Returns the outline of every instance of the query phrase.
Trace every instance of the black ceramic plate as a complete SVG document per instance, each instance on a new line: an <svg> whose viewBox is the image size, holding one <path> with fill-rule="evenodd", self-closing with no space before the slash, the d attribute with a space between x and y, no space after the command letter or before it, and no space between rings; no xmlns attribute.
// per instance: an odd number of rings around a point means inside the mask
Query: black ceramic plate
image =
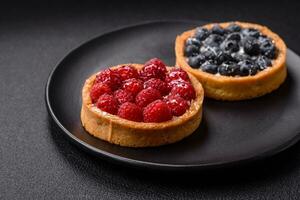
<svg viewBox="0 0 300 200"><path fill-rule="evenodd" d="M106 67L122 63L142 63L153 57L159 57L169 65L174 65L175 61L174 48L175 37L183 31L202 24L176 22L157 22L129 27L106 34L92 40L82 45L66 56L50 75L46 89L46 100L49 111L54 120L67 136L75 143L89 152L102 157L125 164L149 168L170 169L211 168L243 163L275 154L294 144L299 139L300 125L300 57L288 49L287 63L288 67L288 77L284 84L277 90L263 97L247 101L231 102L216 101L206 98L204 104L204 118L199 128L189 137L177 143L161 147L136 149L121 147L107 143L90 135L82 128L80 120L81 98L81 90L85 80L92 74Z"/></svg>

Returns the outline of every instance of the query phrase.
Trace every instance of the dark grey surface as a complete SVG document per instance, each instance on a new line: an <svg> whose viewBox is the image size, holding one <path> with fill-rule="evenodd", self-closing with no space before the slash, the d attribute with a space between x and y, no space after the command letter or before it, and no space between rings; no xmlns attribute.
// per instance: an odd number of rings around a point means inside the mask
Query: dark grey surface
<svg viewBox="0 0 300 200"><path fill-rule="evenodd" d="M132 4L123 3L113 4L109 1L106 5L88 3L81 5L77 3L51 4L44 3L25 5L1 5L0 20L0 139L0 199L56 199L60 198L79 199L171 199L199 199L203 198L220 199L293 199L299 198L300 156L300 148L299 143L283 153L263 162L237 169L216 171L203 173L181 174L161 174L125 169L95 158L85 153L69 143L62 135L60 130L49 120L44 101L44 89L47 77L54 66L71 50L83 42L100 34L119 27L153 19L181 19L223 21L239 19L249 21L253 21L267 25L284 38L288 46L299 54L300 32L299 5L280 2L276 3L259 5L248 2L234 3L216 3L212 1L195 5L183 2L176 6L169 2L163 4L147 2Z"/></svg>

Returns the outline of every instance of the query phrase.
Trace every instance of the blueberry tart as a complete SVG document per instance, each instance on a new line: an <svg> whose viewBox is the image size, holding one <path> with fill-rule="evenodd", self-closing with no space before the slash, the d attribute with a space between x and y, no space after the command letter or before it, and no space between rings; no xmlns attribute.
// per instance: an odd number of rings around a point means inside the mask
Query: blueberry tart
<svg viewBox="0 0 300 200"><path fill-rule="evenodd" d="M202 84L206 96L214 99L231 101L249 99L261 96L271 92L276 89L284 82L287 73L286 66L286 46L283 40L275 33L266 27L256 24L240 22L226 22L228 23L208 24L185 32L177 36L175 45L176 59L176 64L194 75Z"/></svg>
<svg viewBox="0 0 300 200"><path fill-rule="evenodd" d="M96 137L114 144L130 147L143 147L158 146L176 142L186 137L194 132L200 124L202 116L202 105L204 93L201 83L192 75L179 68L171 67L167 67L161 60L154 58L144 64L124 64L112 67L92 75L86 80L82 90L82 98L81 121L83 126L87 132Z"/></svg>

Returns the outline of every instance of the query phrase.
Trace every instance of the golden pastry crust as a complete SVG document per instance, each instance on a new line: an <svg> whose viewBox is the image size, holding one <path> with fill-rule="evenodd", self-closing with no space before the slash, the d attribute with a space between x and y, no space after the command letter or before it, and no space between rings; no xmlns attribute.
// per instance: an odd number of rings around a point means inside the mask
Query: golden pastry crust
<svg viewBox="0 0 300 200"><path fill-rule="evenodd" d="M263 34L271 38L274 42L278 50L278 56L273 61L272 67L269 67L253 76L238 77L234 77L210 74L197 69L194 69L189 66L184 55L184 48L186 39L193 36L195 32L195 29L187 31L178 36L177 36L175 44L176 61L176 65L193 74L202 84L205 91L205 96L220 100L227 100L231 101L249 99L261 96L271 92L279 87L284 81L287 75L286 64L286 46L283 40L276 34L266 27L256 24L241 22L234 22L244 28L254 28L259 30ZM227 27L231 22L227 22L225 23L217 23L223 28ZM214 23L203 26L209 29L214 25Z"/></svg>
<svg viewBox="0 0 300 200"><path fill-rule="evenodd" d="M90 90L96 77L96 73L87 79L82 90L82 99L81 120L82 124L86 131L96 137L114 144L130 147L147 147L158 146L176 142L186 137L194 132L200 124L202 117L202 106L204 95L204 91L198 80L190 74L189 75L192 84L196 92L196 98L192 100L190 108L182 116L174 118L170 121L159 123L152 123L136 122L124 119L117 116L102 111L93 105L90 98ZM143 65L137 64L129 64L140 70ZM115 68L123 65L119 65L113 68Z"/></svg>

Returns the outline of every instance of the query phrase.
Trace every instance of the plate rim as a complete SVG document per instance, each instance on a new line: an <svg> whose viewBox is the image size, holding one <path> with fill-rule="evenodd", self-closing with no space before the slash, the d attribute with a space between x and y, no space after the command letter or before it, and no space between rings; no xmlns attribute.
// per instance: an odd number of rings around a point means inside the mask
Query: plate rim
<svg viewBox="0 0 300 200"><path fill-rule="evenodd" d="M49 91L54 76L59 67L73 54L79 49L88 44L100 38L116 32L121 31L125 29L130 29L142 26L154 24L180 23L185 24L198 24L205 21L200 20L196 21L192 20L151 20L129 25L120 26L119 28L108 31L102 34L98 35L80 43L73 48L65 54L63 58L58 61L55 66L51 71L48 76L45 88L45 99L47 110L55 124L64 132L67 137L71 142L84 150L97 156L100 156L108 161L112 161L116 163L137 168L143 167L147 169L170 170L179 170L194 169L201 170L221 168L226 168L231 167L237 165L243 165L247 163L256 161L264 159L270 157L283 151L287 149L297 143L300 139L300 133L297 134L289 140L273 149L268 150L261 153L249 156L239 159L234 159L230 161L225 161L213 162L194 164L171 164L154 162L144 161L139 160L125 157L114 154L97 148L81 140L75 136L66 128L63 125L57 118L52 108L51 103L49 96ZM288 51L296 55L298 55L293 51L288 48Z"/></svg>

